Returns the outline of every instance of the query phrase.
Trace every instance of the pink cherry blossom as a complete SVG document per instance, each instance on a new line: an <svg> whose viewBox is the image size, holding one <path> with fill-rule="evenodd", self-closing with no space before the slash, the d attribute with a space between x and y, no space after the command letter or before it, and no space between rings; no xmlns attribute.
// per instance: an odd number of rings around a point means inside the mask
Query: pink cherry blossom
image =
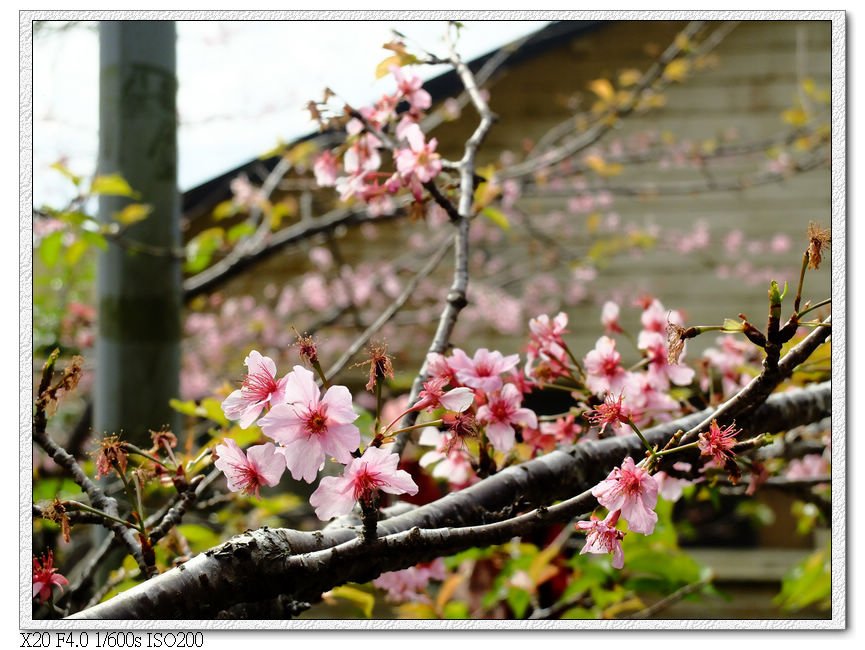
<svg viewBox="0 0 865 650"><path fill-rule="evenodd" d="M658 471L653 476L659 487L659 495L663 497L666 501L674 502L678 501L681 497L683 493L683 488L692 484L691 480L674 477L663 471Z"/></svg>
<svg viewBox="0 0 865 650"><path fill-rule="evenodd" d="M538 428L537 415L529 409L521 407L522 395L517 387L512 384L505 384L500 391L489 394L487 403L480 407L477 412L478 421L487 425L486 431L490 441L497 450L505 452L511 449L515 442L515 433L514 426Z"/></svg>
<svg viewBox="0 0 865 650"><path fill-rule="evenodd" d="M619 305L611 301L606 301L602 307L601 322L607 334L621 333L623 330L619 322L619 318L620 310Z"/></svg>
<svg viewBox="0 0 865 650"><path fill-rule="evenodd" d="M331 386L322 398L312 372L301 366L295 366L293 371L287 376L286 393L286 404L275 405L259 423L263 433L282 444L287 466L294 479L312 483L328 454L341 463L348 463L352 458L351 453L360 445L360 432L353 423L359 416L353 411L351 394L345 386Z"/></svg>
<svg viewBox="0 0 865 650"><path fill-rule="evenodd" d="M654 338L653 334L659 334L663 340L666 336L666 331L668 323L683 326L685 321L677 310L665 310L661 302L654 298L645 308L641 316L641 322L644 329L639 333L637 346L641 349L648 349L651 345Z"/></svg>
<svg viewBox="0 0 865 650"><path fill-rule="evenodd" d="M793 459L789 463L785 473L786 478L793 480L799 480L824 477L830 475L830 466L828 461L823 455L817 454L808 454L799 459Z"/></svg>
<svg viewBox="0 0 865 650"><path fill-rule="evenodd" d="M335 186L338 172L336 158L329 150L325 150L317 157L313 166L316 181L320 187L331 187Z"/></svg>
<svg viewBox="0 0 865 650"><path fill-rule="evenodd" d="M603 521L593 515L590 521L580 521L576 523L577 528L587 531L587 540L580 553L605 554L612 553L613 557L612 566L617 569L622 569L624 565L624 557L621 542L625 535L623 531L617 530L615 526L620 514L618 510L609 514Z"/></svg>
<svg viewBox="0 0 865 650"><path fill-rule="evenodd" d="M701 455L709 456L717 463L724 465L728 459L732 459L735 455L732 450L737 441L736 436L741 433L741 429L735 429L735 423L734 423L723 429L719 426L716 420L713 419L708 432L699 433L697 444L701 451Z"/></svg>
<svg viewBox="0 0 865 650"><path fill-rule="evenodd" d="M450 367L455 371L457 380L463 385L486 392L492 392L502 387L503 383L500 375L513 369L519 361L519 354L504 356L499 352L481 348L476 351L473 358L469 358L461 349L455 348L449 362Z"/></svg>
<svg viewBox="0 0 865 650"><path fill-rule="evenodd" d="M319 486L310 497L310 503L315 509L316 515L324 521L336 516L349 514L357 501L369 502L378 489L391 494L417 494L418 488L407 471L397 469L399 456L387 450L369 446L360 458L352 458L345 468L343 476L339 477L327 476L321 479Z"/></svg>
<svg viewBox="0 0 865 650"><path fill-rule="evenodd" d="M417 443L421 446L431 446L435 448L424 453L419 460L419 464L423 469L435 465L431 476L446 480L453 486L462 487L468 485L475 476L468 454L462 445L462 441L452 434L448 433L443 433L434 427L428 427L423 429Z"/></svg>
<svg viewBox="0 0 865 650"><path fill-rule="evenodd" d="M564 348L563 334L567 332L566 328L568 321L567 313L561 312L552 319L547 315L543 314L530 320L529 325L531 340L537 344L539 349L543 351L549 348Z"/></svg>
<svg viewBox="0 0 865 650"><path fill-rule="evenodd" d="M618 436L622 429L621 424L629 425L632 419L632 412L628 407L623 404L624 396L620 393L617 398L611 394L607 394L604 402L600 404L592 411L587 412L584 417L591 423L600 427L600 434L603 434L608 425Z"/></svg>
<svg viewBox="0 0 865 650"><path fill-rule="evenodd" d="M214 465L226 475L228 486L231 491L258 496L262 485L273 486L278 483L285 469L285 459L272 443L250 447L245 454L233 439L227 438L223 444L216 445L214 449Z"/></svg>
<svg viewBox="0 0 865 650"><path fill-rule="evenodd" d="M444 391L447 380L443 378L433 378L424 383L424 388L420 393L418 401L411 410L434 409L441 407L451 411L462 412L468 409L474 401L474 394L472 390L466 387L460 387Z"/></svg>
<svg viewBox="0 0 865 650"><path fill-rule="evenodd" d="M667 393L666 388L662 389L658 387L658 381L648 372L628 372L625 382L623 393L628 406L631 419L636 423L641 424L651 419L665 421L669 419L669 415L680 408L678 402Z"/></svg>
<svg viewBox="0 0 865 650"><path fill-rule="evenodd" d="M434 580L440 581L445 579L446 573L444 562L442 558L438 558L430 563L419 564L404 570L383 573L377 579L373 580L373 585L387 592L387 600L394 602L431 602L427 594L429 581Z"/></svg>
<svg viewBox="0 0 865 650"><path fill-rule="evenodd" d="M611 511L621 510L623 517L627 520L630 530L647 535L653 532L658 517L654 511L658 496L658 486L656 481L645 469L637 466L629 456L620 466L613 469L605 480L601 482L592 489L592 494L597 498L599 503Z"/></svg>
<svg viewBox="0 0 865 650"><path fill-rule="evenodd" d="M398 66L392 66L390 70L394 77L397 83L398 91L410 105L410 110L414 113L429 109L431 105L431 97L429 93L421 87L423 82L420 77L410 72L407 74L403 74L403 70Z"/></svg>
<svg viewBox="0 0 865 650"><path fill-rule="evenodd" d="M666 390L671 383L681 386L689 385L693 380L695 373L693 369L680 363L670 364L669 359L667 339L659 334L652 332L640 337L648 356L649 364L647 373L653 385L659 390Z"/></svg>
<svg viewBox="0 0 865 650"><path fill-rule="evenodd" d="M53 552L49 550L48 553L43 555L40 559L35 556L33 558L33 574L32 579L33 583L32 598L39 598L40 602L44 604L49 601L52 595L52 589L55 585L63 592L63 586L69 584L68 580L53 567Z"/></svg>
<svg viewBox="0 0 865 650"><path fill-rule="evenodd" d="M276 366L271 358L263 356L253 349L246 358L244 362L248 369L248 373L243 382L241 389L233 391L222 403L222 408L227 418L239 421L241 428L246 429L252 424L267 404L278 404L284 400L285 387L287 378L276 381Z"/></svg>
<svg viewBox="0 0 865 650"><path fill-rule="evenodd" d="M618 394L622 390L626 377L626 371L621 365L621 356L616 350L616 341L606 336L602 336L597 341L594 349L588 352L584 360L584 367L587 373L586 382L588 388L597 395L613 392Z"/></svg>
<svg viewBox="0 0 865 650"><path fill-rule="evenodd" d="M415 176L421 183L427 183L439 174L442 168L441 157L435 152L437 145L437 141L435 137L426 142L424 136L418 125L414 124L407 127L404 131L405 138L409 146L408 150L403 148L397 150L395 156L397 170L402 178L406 179L411 176Z"/></svg>
<svg viewBox="0 0 865 650"><path fill-rule="evenodd" d="M576 442L582 431L582 427L575 422L575 416L572 412L567 415L559 418L552 422L545 422L540 425L541 432L546 435L552 435L558 443L569 444Z"/></svg>

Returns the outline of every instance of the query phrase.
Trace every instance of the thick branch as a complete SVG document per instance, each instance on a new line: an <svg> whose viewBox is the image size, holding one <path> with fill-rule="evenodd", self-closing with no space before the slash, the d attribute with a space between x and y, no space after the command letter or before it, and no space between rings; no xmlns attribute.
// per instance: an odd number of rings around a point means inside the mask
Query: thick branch
<svg viewBox="0 0 865 650"><path fill-rule="evenodd" d="M330 528L313 534L272 528L246 533L100 605L75 615L71 618L150 619L208 618L236 604L272 599L280 595L299 601L311 601L324 591L347 581L367 581L386 571L395 570L473 546L498 543L534 528L569 519L593 508L594 500L585 493L627 456L638 457L644 452L636 437L618 437L582 443L506 469L470 487L379 523L380 541L365 545L357 537L357 528ZM746 433L777 432L821 419L831 412L831 388L827 383L772 396L750 416L738 422ZM712 414L707 410L644 431L650 442L661 444L678 430L690 428ZM545 507L516 517L516 512ZM555 507L549 505L559 499L569 499Z"/></svg>

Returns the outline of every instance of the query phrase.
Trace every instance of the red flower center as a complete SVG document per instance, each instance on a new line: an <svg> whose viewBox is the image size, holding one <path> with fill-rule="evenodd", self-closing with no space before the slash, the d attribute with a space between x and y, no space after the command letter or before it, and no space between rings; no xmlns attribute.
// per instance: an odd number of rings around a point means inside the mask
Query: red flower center
<svg viewBox="0 0 865 650"><path fill-rule="evenodd" d="M276 391L277 387L275 378L266 373L249 373L245 379L242 386L242 390L244 396L257 402L263 401L269 398L272 393Z"/></svg>
<svg viewBox="0 0 865 650"><path fill-rule="evenodd" d="M371 500L374 493L379 487L378 473L371 472L365 467L354 478L354 500L368 502Z"/></svg>
<svg viewBox="0 0 865 650"><path fill-rule="evenodd" d="M320 435L328 430L327 423L326 408L324 404L321 404L316 410L312 411L306 416L305 423L306 430L311 434Z"/></svg>

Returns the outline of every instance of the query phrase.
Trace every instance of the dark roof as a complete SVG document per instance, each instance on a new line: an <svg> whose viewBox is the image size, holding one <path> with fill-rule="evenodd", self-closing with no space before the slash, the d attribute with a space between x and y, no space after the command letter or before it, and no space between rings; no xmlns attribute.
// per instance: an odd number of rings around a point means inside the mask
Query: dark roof
<svg viewBox="0 0 865 650"><path fill-rule="evenodd" d="M279 159L278 155L265 159L254 159L184 192L182 196L182 212L187 219L194 219L210 212L215 205L231 197L230 181L245 172L253 181L261 182L275 166ZM509 57L499 70L503 70L531 59L567 43L574 38L607 23L609 21L557 21L532 34L521 47ZM430 94L434 102L453 96L463 89L455 71L451 70L425 82L424 87ZM469 67L475 72L500 50L496 49L469 62ZM322 133L315 131L294 140L292 145L321 137Z"/></svg>

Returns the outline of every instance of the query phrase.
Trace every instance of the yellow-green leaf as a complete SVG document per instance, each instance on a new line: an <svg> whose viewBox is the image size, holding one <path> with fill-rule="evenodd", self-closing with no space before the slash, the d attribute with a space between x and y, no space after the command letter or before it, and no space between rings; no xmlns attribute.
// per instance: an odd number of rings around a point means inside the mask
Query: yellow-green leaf
<svg viewBox="0 0 865 650"><path fill-rule="evenodd" d="M505 231L510 230L510 224L506 215L499 210L490 206L485 207L481 213L501 229Z"/></svg>
<svg viewBox="0 0 865 650"><path fill-rule="evenodd" d="M684 80L689 70L690 66L689 62L684 59L677 59L670 62L666 67L663 73L664 78L670 81L680 82Z"/></svg>
<svg viewBox="0 0 865 650"><path fill-rule="evenodd" d="M615 96L615 91L612 84L609 80L601 78L591 81L588 85L590 89L602 100L606 103L610 103Z"/></svg>
<svg viewBox="0 0 865 650"><path fill-rule="evenodd" d="M62 162L58 161L49 166L50 168L56 170L73 183L76 187L80 185L82 178L77 175L72 173Z"/></svg>
<svg viewBox="0 0 865 650"><path fill-rule="evenodd" d="M636 69L627 69L620 72L618 81L621 87L627 87L635 85L640 79L642 75L640 71Z"/></svg>
<svg viewBox="0 0 865 650"><path fill-rule="evenodd" d="M366 618L371 618L375 602L375 596L372 594L348 585L341 585L331 590L330 595L336 598L349 601L358 607Z"/></svg>
<svg viewBox="0 0 865 650"><path fill-rule="evenodd" d="M101 195L123 196L138 199L140 198L140 194L134 190L124 178L118 174L108 174L95 177L91 185L90 194Z"/></svg>
<svg viewBox="0 0 865 650"><path fill-rule="evenodd" d="M809 119L808 113L801 108L794 108L783 111L781 116L783 121L795 127L801 127L808 123Z"/></svg>
<svg viewBox="0 0 865 650"><path fill-rule="evenodd" d="M151 205L138 203L133 203L126 206L120 211L114 213L114 219L124 225L130 225L146 219L152 213L153 209Z"/></svg>

